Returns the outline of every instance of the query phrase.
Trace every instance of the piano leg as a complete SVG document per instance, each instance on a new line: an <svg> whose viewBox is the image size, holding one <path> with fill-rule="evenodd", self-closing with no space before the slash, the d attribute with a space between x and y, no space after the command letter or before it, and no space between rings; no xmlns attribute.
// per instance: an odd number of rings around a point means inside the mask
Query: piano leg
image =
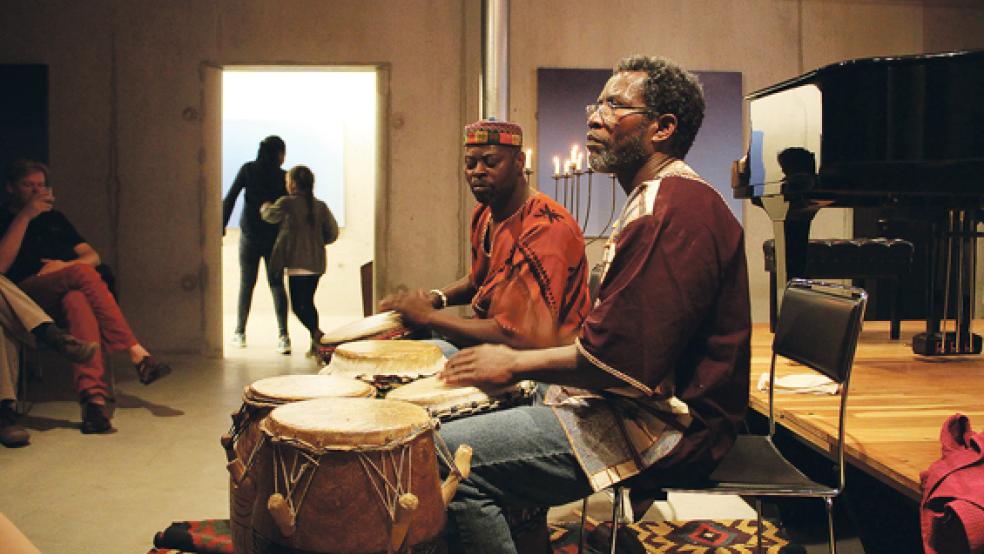
<svg viewBox="0 0 984 554"><path fill-rule="evenodd" d="M762 206L773 222L775 257L775 287L770 290L775 295L773 299L777 314L781 306L781 301L787 284L790 279L804 276L806 268L808 236L811 223L817 208L798 209L781 196L763 196ZM774 321L770 321L770 327L774 327Z"/></svg>
<svg viewBox="0 0 984 554"><path fill-rule="evenodd" d="M976 237L980 235L976 230L979 215L975 209L952 209L947 212L943 224L933 224L934 237L929 255L926 331L913 337L912 349L914 353L928 356L980 354L982 350L982 337L972 332L971 325L975 296ZM954 323L950 331L951 319Z"/></svg>

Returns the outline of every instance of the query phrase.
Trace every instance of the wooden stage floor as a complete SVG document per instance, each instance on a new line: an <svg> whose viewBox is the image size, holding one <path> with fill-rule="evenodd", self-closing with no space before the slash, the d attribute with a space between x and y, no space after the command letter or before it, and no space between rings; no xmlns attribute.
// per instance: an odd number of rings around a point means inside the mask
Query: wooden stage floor
<svg viewBox="0 0 984 554"><path fill-rule="evenodd" d="M901 340L889 341L887 322L870 321L865 324L855 360L849 394L846 429L848 437L847 457L849 462L917 502L922 497L919 474L940 457L941 451L939 437L942 424L948 416L958 413L968 416L975 429L984 428L984 356L972 356L929 358L915 355L911 350L911 337L925 328L923 322L903 322ZM836 397L776 393L777 422L823 452L830 454L838 417ZM767 324L756 324L753 329L752 348L752 409L768 415L768 394L755 389L759 376L769 370L772 337ZM808 369L779 357L777 375L809 373ZM973 327L979 335L983 332L984 322L977 320Z"/></svg>

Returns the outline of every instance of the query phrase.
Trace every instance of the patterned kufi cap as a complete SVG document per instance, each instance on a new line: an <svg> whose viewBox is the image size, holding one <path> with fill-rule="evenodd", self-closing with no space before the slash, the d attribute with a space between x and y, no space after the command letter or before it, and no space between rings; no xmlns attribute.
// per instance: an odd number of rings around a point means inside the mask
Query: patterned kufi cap
<svg viewBox="0 0 984 554"><path fill-rule="evenodd" d="M499 121L494 118L480 120L464 127L464 146L489 145L500 145L522 147L522 128L517 124L505 121Z"/></svg>

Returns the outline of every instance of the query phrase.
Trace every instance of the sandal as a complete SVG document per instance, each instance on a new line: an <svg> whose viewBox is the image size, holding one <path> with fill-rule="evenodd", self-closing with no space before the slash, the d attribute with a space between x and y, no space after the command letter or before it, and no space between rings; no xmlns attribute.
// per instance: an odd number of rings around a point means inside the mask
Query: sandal
<svg viewBox="0 0 984 554"><path fill-rule="evenodd" d="M171 369L169 365L157 361L150 356L146 356L138 363L134 365L139 379L142 384L147 385L170 373Z"/></svg>

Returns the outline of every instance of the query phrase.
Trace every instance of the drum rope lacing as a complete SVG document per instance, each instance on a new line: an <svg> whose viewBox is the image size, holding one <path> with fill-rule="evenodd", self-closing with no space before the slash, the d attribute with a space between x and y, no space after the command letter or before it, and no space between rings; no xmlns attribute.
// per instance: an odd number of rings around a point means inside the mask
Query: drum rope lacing
<svg viewBox="0 0 984 554"><path fill-rule="evenodd" d="M292 513L297 514L300 510L318 467L320 467L319 459L301 449L291 448L294 454L289 473L279 441L272 441L274 452L273 460L274 464L274 494L280 494L280 477L283 477L284 492L281 496L285 499ZM294 502L294 493L302 479L304 482L297 498ZM306 480L303 479L311 467L315 468Z"/></svg>
<svg viewBox="0 0 984 554"><path fill-rule="evenodd" d="M246 467L248 472L255 460L257 454L265 441L269 441L273 450L274 493L279 495L281 476L284 483L284 498L294 514L299 513L308 489L313 481L319 465L319 458L330 451L350 451L358 454L361 462L367 452L382 451L384 455L398 447L403 451L408 450L411 442L423 433L434 428L434 424L429 421L425 424L412 426L407 435L392 440L380 445L347 448L337 447L318 447L301 439L270 436L269 431L261 427L262 433L249 457ZM398 482L395 489L399 491L391 502L387 502L385 496L379 495L391 518L395 517L395 503L402 491L402 486L397 472ZM289 474L283 456L282 447L289 448L296 452ZM303 488L297 502L293 500L294 488L304 479ZM298 468L298 457L296 453L300 453L307 461ZM312 465L314 469L305 481L305 476ZM392 486L384 477L386 484Z"/></svg>
<svg viewBox="0 0 984 554"><path fill-rule="evenodd" d="M391 521L395 521L398 498L403 494L413 492L408 488L412 481L412 455L407 455L410 451L410 443L400 446L399 464L395 463L395 456L392 451L384 451L380 453L382 469L364 452L358 452L357 455L369 481L372 485L389 516ZM386 475L386 462L388 458L396 483L391 482ZM405 483L402 478L404 465L407 469L407 476ZM383 485L382 490L377 479L373 479L373 471Z"/></svg>

